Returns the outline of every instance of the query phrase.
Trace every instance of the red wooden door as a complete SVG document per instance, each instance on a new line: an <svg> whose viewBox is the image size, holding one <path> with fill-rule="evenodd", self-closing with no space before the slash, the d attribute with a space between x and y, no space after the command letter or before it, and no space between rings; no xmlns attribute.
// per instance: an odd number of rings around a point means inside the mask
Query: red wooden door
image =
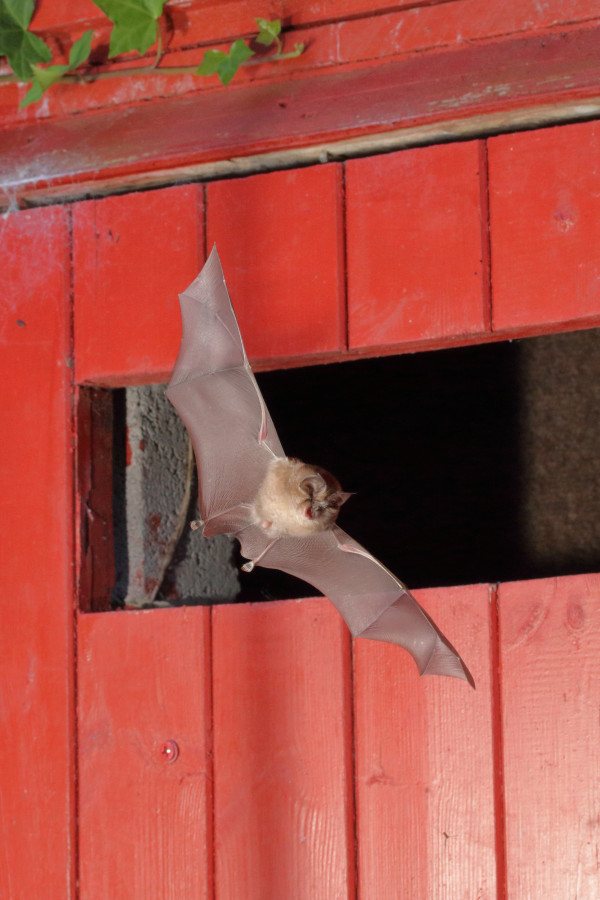
<svg viewBox="0 0 600 900"><path fill-rule="evenodd" d="M297 365L498 340L599 325L597 124L590 122L400 150L462 129L461 138L495 132L536 103L536 122L596 112L598 4L553 2L491 6L478 0L413 5L339 0L333 22L330 6L276 7L308 43L307 53L280 75L243 73L230 130L224 126L223 94L209 85L194 94L185 78L174 82L172 100L154 78L121 88L93 85L85 103L74 84L50 95L43 111L14 112L21 86L5 85L3 186L12 206L2 221L0 250L6 284L1 316L4 444L1 481L2 639L0 695L4 744L0 780L0 894L12 900L199 898L530 898L598 897L600 580L596 575L425 590L417 595L469 662L478 685L474 694L461 682L418 678L410 659L395 647L351 639L326 598L235 606L89 613L88 581L74 577L85 554L98 561L72 523L80 509L104 542L111 525L82 486L88 484L78 389L165 380L180 342L176 292L194 277L213 241L218 240L250 354L259 367ZM169 51L183 55L194 42L235 37L245 5L233 2L211 19L202 3L184 9L189 30ZM83 1L72 6L41 4L38 27L56 31L94 15ZM200 147L195 118L181 111L205 113L215 125ZM166 186L177 177L210 177L210 183ZM54 200L64 203L32 210L13 206ZM124 104L136 128L121 128ZM124 185L161 188L123 193ZM371 134L377 154L360 142Z"/></svg>
<svg viewBox="0 0 600 900"><path fill-rule="evenodd" d="M154 613L102 614L80 619L80 809L82 882L93 898L97 883L114 897L167 895L190 889L235 898L244 884L249 896L400 897L519 896L522 884L538 877L537 866L544 867L544 881L568 893L572 884L591 885L596 875L590 858L596 829L592 812L595 759L585 746L598 723L588 714L597 683L597 578L585 576L496 587L485 585L424 592L421 600L473 665L478 691L473 695L457 682L418 680L412 662L396 648L358 640L353 648L334 610L323 600L215 608L205 633L206 610L163 610L163 625L151 627L152 650L143 637ZM348 346L289 343L316 314L309 300L293 306L294 326L285 325L286 291L305 276L312 237L301 228L276 267L286 278L262 281L262 306L240 307L240 321L258 358L349 358L359 353L495 338L510 325L502 319L506 290L500 267L505 241L514 240L511 205L526 203L527 195L507 188L505 138L369 158L286 174L288 229L293 228L295 205L318 184L323 239L330 251L315 258L320 302L337 322L344 234L338 222L347 222ZM160 191L162 208L179 217L182 209L171 198L206 210L209 242L223 238L235 291L244 296L261 277L260 260L277 251L270 221L244 232L244 254L233 254L236 232L220 221L231 208L247 209L256 197L273 194L280 174L212 184L204 200L179 187ZM415 171L439 200L446 189L449 197L431 222L429 204L413 206L409 219L432 264L423 279L420 255L404 245L396 222L405 220ZM111 769L122 759L120 797L129 810L130 855L117 845L100 855L89 842L120 813L110 798ZM97 252L79 236L88 218L102 216L106 229L116 234L114 201L98 200L82 215L75 209L76 270ZM167 315L166 299L144 288L145 257L128 264L140 268L140 286L127 294L128 317ZM386 240L395 247L408 298L391 316L382 259ZM126 700L120 682L107 679L120 657L137 693L145 683L134 675L156 665L148 707ZM151 811L162 845L178 847L164 854L158 876L140 839ZM541 240L513 271L512 292L545 259L546 244ZM559 800L575 786L587 785L586 828L577 809L557 815ZM142 363L127 360L127 336L112 343L123 381L140 379ZM571 297L555 284L553 327L568 327L574 319ZM210 694L212 723L196 720L193 733L180 737L187 710ZM540 759L540 779L556 757L560 770L556 790L542 789L529 777L533 759ZM558 832L576 831L555 867L544 846ZM126 240L112 244L110 266L125 266ZM172 738L181 752L173 764L160 757L160 748ZM162 332L148 338L147 352L160 359L165 338ZM541 138L535 133L510 138L524 153ZM96 739L108 742L104 768L90 748ZM557 702L566 728L524 724L554 720ZM459 288L468 272L474 288L465 299ZM519 333L547 328L530 317ZM99 738L98 705L104 709L104 738ZM199 665L193 647L210 646ZM528 821L528 849L517 836ZM568 127L549 136L568 143ZM579 148L586 129L577 125L575 145ZM112 730L119 727L124 744L120 749ZM553 652L566 679L563 691ZM532 200L532 229L540 219ZM575 689L580 666L588 674ZM205 788L190 794L195 779ZM87 350L78 361L85 372Z"/></svg>
<svg viewBox="0 0 600 900"><path fill-rule="evenodd" d="M472 695L461 682L419 681L410 660L394 647L357 641L353 649L338 616L325 599L265 605L78 615L78 674L77 705L79 874L82 897L239 896L239 884L247 885L248 896L399 896L493 896L505 886L509 896L546 896L552 891L595 890L597 719L593 712L598 686L598 584L595 575L549 581L424 592L422 601L470 661L479 689ZM70 212L53 209L14 213L7 223L26 254L42 224L48 237L41 284L35 269L13 266L11 307L15 363L24 372L27 359L35 403L6 402L6 431L21 435L30 452L50 440L56 457L14 495L14 478L6 481L4 497L16 496L5 522L24 521L46 556L40 584L54 584L41 606L31 588L6 614L13 635L31 618L39 645L7 644L4 656L12 665L13 731L23 721L22 690L29 698L31 743L9 762L21 796L4 791L5 809L15 827L26 828L32 848L46 833L46 816L52 816L55 848L46 876L50 885L70 876L69 855L59 851L73 828L73 686L69 673L71 612L51 599L69 590L68 531L47 533L50 516L66 523L71 487L70 411L65 399L71 365L65 280ZM116 314L134 324L173 316L172 300L147 283L148 256L128 254L137 203L157 203L165 215L195 223L206 201L210 229L217 230L220 185L205 198L196 189L172 188L153 194L85 202L73 208L76 372L101 381L135 381L165 366L178 338L168 330L146 329L142 354L123 327L114 332L106 360L95 337L107 312L102 303L103 267L127 272L130 283ZM503 281L500 262L514 236L512 204L524 204L528 191L515 196L505 172L517 149L537 143L536 166L545 164L538 133L489 141L492 321L507 326L507 292L541 266L553 263L557 251L540 238L527 257L517 258L510 283ZM348 288L357 297L371 251L368 218L378 207L356 197L359 169L398 172L397 154L350 164L346 182ZM540 213L531 200L532 228L549 228L583 266L594 219L582 211L566 229L549 198ZM554 142L595 140L594 124L548 134L548 161L556 164L555 200L564 203L564 154L552 156ZM572 296L559 280L546 286L554 327L570 327L579 315ZM473 243L462 241L456 250L484 267L485 204L471 201ZM481 185L481 146L444 147L445 159ZM319 169L322 208L336 211L342 201L340 166ZM319 262L324 296L339 310L339 247ZM264 357L278 344L282 319L262 317L259 346ZM439 300L439 283L429 274L424 297L448 305L447 323L456 322L453 287ZM225 185L230 197L270 184L271 174ZM306 268L306 246L298 240L296 255L287 254L290 283ZM407 328L415 343L436 345L443 339L423 318L420 333ZM5 572L15 571L13 592L19 593L19 554L5 540ZM384 352L393 352L401 318L375 338ZM439 155L423 149L422 168L437 180ZM189 254L187 281L198 263L196 231L188 232ZM27 816L27 797L46 790L44 811ZM37 891L37 873L26 866L19 875L25 893ZM485 327L486 275L473 269L484 314L477 327ZM295 173L293 185L310 184L316 173L308 168ZM585 208L585 189L572 184L572 203ZM442 253L447 228L429 231ZM246 329L258 328L255 311L242 313ZM524 330L546 328L530 312ZM332 248L344 237L333 217ZM49 374L59 385L48 408ZM276 307L280 285L264 286ZM39 709L53 710L40 732ZM188 258L176 243L171 261ZM264 233L257 228L251 238L260 248ZM585 299L585 324L596 321ZM472 339L467 331L444 338ZM37 658L49 669L38 677ZM457 211L448 205L448 229ZM85 297L95 283L94 303ZM560 857L550 850L560 840Z"/></svg>

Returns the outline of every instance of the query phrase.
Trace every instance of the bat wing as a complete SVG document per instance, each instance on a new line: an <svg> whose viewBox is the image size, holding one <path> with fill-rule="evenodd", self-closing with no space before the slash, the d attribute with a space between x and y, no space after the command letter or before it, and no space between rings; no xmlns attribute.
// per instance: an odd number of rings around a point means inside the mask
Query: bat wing
<svg viewBox="0 0 600 900"><path fill-rule="evenodd" d="M167 394L185 424L193 444L199 475L199 500L206 536L222 533L234 534L241 542L243 556L265 567L279 569L309 582L330 599L345 620L353 635L396 643L411 653L421 674L441 674L465 679L474 686L473 679L460 657L401 582L362 547L337 527L305 538L285 537L271 542L252 518L251 505L273 459L285 456L250 367L230 301L217 251L213 250L199 276L180 297L182 320L182 342Z"/></svg>
<svg viewBox="0 0 600 900"><path fill-rule="evenodd" d="M303 538L284 537L278 540L264 553L258 564L266 567L279 569L307 581L329 598L345 620L353 636L395 643L409 652L415 660L420 674L438 674L465 679L475 688L471 674L457 652L402 583L373 556L338 527ZM254 526L238 534L244 557L255 558L264 547L259 528Z"/></svg>
<svg viewBox="0 0 600 900"><path fill-rule="evenodd" d="M182 321L182 342L171 379L166 392L186 426L193 444L199 475L199 500L205 535L237 531L249 521L250 504L265 476L270 461L284 453L249 364L227 290L219 257L215 247L200 274L180 297Z"/></svg>

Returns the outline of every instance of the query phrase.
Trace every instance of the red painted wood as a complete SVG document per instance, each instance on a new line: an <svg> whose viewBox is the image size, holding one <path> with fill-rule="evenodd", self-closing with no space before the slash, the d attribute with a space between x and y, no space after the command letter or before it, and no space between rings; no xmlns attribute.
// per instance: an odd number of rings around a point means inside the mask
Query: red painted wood
<svg viewBox="0 0 600 900"><path fill-rule="evenodd" d="M354 898L354 865L353 861L349 670L349 636L345 625L327 600L320 598L302 601L214 607L213 616L216 883L220 900L237 900L241 895L251 898L309 898L316 900Z"/></svg>
<svg viewBox="0 0 600 900"><path fill-rule="evenodd" d="M203 234L198 187L182 186L79 203L74 206L74 278L76 379L80 382L120 384L132 381L166 380L176 358L181 336L178 296L197 275L203 256Z"/></svg>
<svg viewBox="0 0 600 900"><path fill-rule="evenodd" d="M412 149L391 154L352 160L346 164L349 344L352 348L485 332L487 324L487 278L482 265L483 248L480 203L480 150L478 142Z"/></svg>
<svg viewBox="0 0 600 900"><path fill-rule="evenodd" d="M74 896L73 691L72 459L71 454L68 211L51 207L39 210L10 214L1 221L0 261L3 285L0 315L0 370L3 384L0 423L3 439L0 473L0 707L2 711L2 758L0 784L0 895L7 900L61 900Z"/></svg>
<svg viewBox="0 0 600 900"><path fill-rule="evenodd" d="M458 648L472 670L478 690L474 691L459 680L429 676L420 679L412 659L397 646L358 639L354 644L355 732L359 898L370 898L475 898L496 900L495 844L489 599L487 585L419 591L415 594Z"/></svg>
<svg viewBox="0 0 600 900"><path fill-rule="evenodd" d="M237 36L242 28L250 32L254 28L254 18L257 14L255 0L236 0L205 2L201 0L186 2L170 2L166 8L173 16L175 27L194 34L203 26L206 41L222 35ZM268 9L263 11L265 16L272 18L282 18L287 26L348 16L375 13L388 8L390 4L377 0L318 0L307 5L294 0L269 0ZM86 22L102 23L104 19L90 0L40 0L32 25L37 31L49 29L63 28L67 25ZM399 0L398 7L413 5L415 0ZM416 0L428 3L432 0Z"/></svg>
<svg viewBox="0 0 600 900"><path fill-rule="evenodd" d="M248 355L254 359L275 359L292 355L306 355L340 349L345 346L343 246L343 219L341 205L341 169L337 164L279 172L226 181L214 182L207 186L207 245L217 244Z"/></svg>
<svg viewBox="0 0 600 900"><path fill-rule="evenodd" d="M598 15L598 8L593 0L547 0L543 7L531 0L508 0L500 6L491 5L482 0L465 0L450 2L439 0L400 0L393 4L379 0L318 0L309 4L292 0L269 0L269 9L263 13L272 18L282 18L287 29L317 22L351 19L356 17L384 19L390 8L410 7L404 13L408 24L414 19L428 15L436 21L446 20L453 24L463 16L463 33L477 27L483 35L505 34L511 31L539 28L587 20ZM255 0L230 0L226 2L195 0L187 2L170 2L167 7L173 18L175 29L188 35L188 44L237 36L241 29L252 30L256 13ZM42 0L37 4L32 26L38 31L72 31L73 27L91 24L100 26L105 20L90 0ZM182 38L174 35L174 41Z"/></svg>
<svg viewBox="0 0 600 900"><path fill-rule="evenodd" d="M8 199L47 196L53 191L72 192L75 185L91 187L109 179L122 180L167 169L173 170L220 160L421 125L455 122L478 114L497 113L536 105L597 98L600 63L597 52L599 27L557 34L509 39L484 45L471 44L432 56L422 53L371 66L338 67L291 78L282 67L279 83L257 83L224 91L207 91L140 104L132 108L114 108L69 118L68 127L61 121L38 122L0 131L0 186ZM161 79L156 88L161 94L169 90Z"/></svg>
<svg viewBox="0 0 600 900"><path fill-rule="evenodd" d="M370 5L359 0L360 8L337 3L271 5L271 15L279 15L285 23L284 37L285 47L290 49L298 39L306 45L301 57L274 64L267 63L245 67L236 76L236 87L257 80L282 81L313 70L387 59L423 50L454 47L483 38L500 38L528 30L537 32L562 25L568 28L589 26L598 13L596 0L566 3L562 0L550 0L542 6L534 0L516 0L501 4L490 4L482 0L466 0L420 5L411 3L409 10L380 4ZM46 94L43 103L19 110L18 105L26 90L25 86L6 85L0 89L0 118L4 124L67 116L71 113L197 91L221 89L217 78L202 79L189 75L167 76L159 75L102 81L83 86L63 84ZM166 53L160 66L196 65L203 46L210 45L228 49L232 38L253 33L256 10L252 0L241 0L217 5L195 4L183 8L170 7L175 30L164 34ZM45 35L50 40L57 61L66 61L71 44L89 24L94 27L97 45L108 44L109 27L95 7L84 5L90 11L87 19L82 5L70 4L73 12L51 8L42 3L39 15L53 30ZM132 58L131 62L119 63L120 67L139 66L139 58Z"/></svg>
<svg viewBox="0 0 600 900"><path fill-rule="evenodd" d="M210 738L210 612L206 607L79 615L78 624L79 687L79 812L81 900L188 900L212 899L212 774ZM177 758L168 757L176 746Z"/></svg>
<svg viewBox="0 0 600 900"><path fill-rule="evenodd" d="M487 39L487 41L521 33L537 33L562 26L572 27L577 22L591 25L599 13L596 0L585 0L581 3L576 0L551 0L543 5L535 0L509 0L503 3L490 3L485 0L456 0L452 2L428 3L397 12L391 3L383 14L369 19L353 19L336 24L340 56L347 60L375 58L385 55L402 54L436 48L458 47L465 42ZM519 60L515 57L515 65L519 67Z"/></svg>
<svg viewBox="0 0 600 900"><path fill-rule="evenodd" d="M532 324L572 322L591 318L594 324L600 321L600 262L596 249L600 240L600 176L595 160L600 152L600 127L593 122L494 138L489 141L491 237L492 244L493 324L496 331Z"/></svg>
<svg viewBox="0 0 600 900"><path fill-rule="evenodd" d="M600 691L600 576L592 575L500 585L499 594L507 845L507 880L509 897L571 897L592 898L598 895L598 847L600 839L600 796L598 774L600 767L600 728L598 710Z"/></svg>

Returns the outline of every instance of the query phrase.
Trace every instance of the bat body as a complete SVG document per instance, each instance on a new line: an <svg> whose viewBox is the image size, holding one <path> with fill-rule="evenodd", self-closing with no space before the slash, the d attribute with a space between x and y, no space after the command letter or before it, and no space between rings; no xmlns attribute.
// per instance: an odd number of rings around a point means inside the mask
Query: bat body
<svg viewBox="0 0 600 900"><path fill-rule="evenodd" d="M202 515L201 526L206 537L225 532L239 539L246 572L258 565L281 570L307 581L329 598L345 620L353 635L392 642L404 647L412 655L421 674L440 674L466 679L474 687L473 679L461 658L401 582L376 559L335 524L339 509L348 497L333 474L285 455L249 364L226 287L218 254L214 248L199 276L180 297L183 328L181 346L167 394L185 424L193 444L199 475L199 503Z"/></svg>
<svg viewBox="0 0 600 900"><path fill-rule="evenodd" d="M292 458L275 458L269 465L266 476L256 495L253 505L254 518L270 538L289 536L302 537L328 529L335 523L340 507L349 495L343 492L339 483L332 474L319 467L311 466Z"/></svg>

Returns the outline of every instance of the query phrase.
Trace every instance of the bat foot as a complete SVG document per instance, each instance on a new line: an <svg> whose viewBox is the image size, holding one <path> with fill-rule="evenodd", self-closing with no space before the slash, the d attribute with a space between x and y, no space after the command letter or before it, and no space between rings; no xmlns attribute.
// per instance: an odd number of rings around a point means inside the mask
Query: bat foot
<svg viewBox="0 0 600 900"><path fill-rule="evenodd" d="M190 522L190 528L193 530L197 530L201 528L204 524L204 520L198 519Z"/></svg>
<svg viewBox="0 0 600 900"><path fill-rule="evenodd" d="M254 560L250 560L241 567L242 571L247 572L251 572L254 568L267 553L274 545L278 539L276 538L270 542Z"/></svg>

